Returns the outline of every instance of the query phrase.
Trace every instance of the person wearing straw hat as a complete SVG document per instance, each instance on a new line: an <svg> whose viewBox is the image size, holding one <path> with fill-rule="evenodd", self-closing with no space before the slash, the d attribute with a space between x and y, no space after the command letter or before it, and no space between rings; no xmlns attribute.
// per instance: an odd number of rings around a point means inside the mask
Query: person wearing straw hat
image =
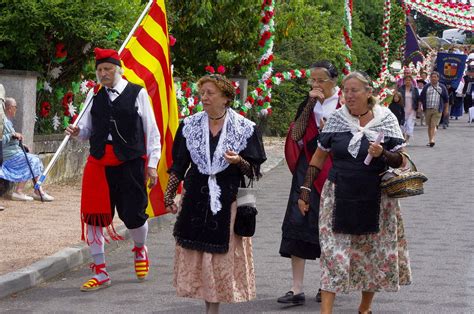
<svg viewBox="0 0 474 314"><path fill-rule="evenodd" d="M150 188L156 185L158 181L156 168L161 154L160 135L146 90L122 78L123 71L118 52L112 49L95 48L96 74L99 84L87 96L85 104L91 102L77 126L69 125L66 130L66 134L90 141L90 153L84 170L81 205L81 217L83 229L83 239L89 244L94 263L90 266L96 274L82 285L81 291L91 291L106 287L112 282L106 269L104 249L104 226L111 240L123 239L116 233L112 223L115 209L127 228L134 242L134 255L135 273L138 280L145 280L149 271L149 262L146 242L148 227L146 210L148 203L146 181L148 177Z"/></svg>
<svg viewBox="0 0 474 314"><path fill-rule="evenodd" d="M20 143L23 139L23 135L15 131L12 121L16 114L17 108L17 104L14 98L7 97L5 100L5 114L2 141L3 158L4 160L0 170L0 178L9 181L17 183L15 190L11 193L11 199L15 201L31 201L35 200L50 201L55 199L45 192L42 188L34 191L33 197L25 194L24 189L28 180L33 179L37 180L43 171L43 166L38 156L24 152L24 146Z"/></svg>

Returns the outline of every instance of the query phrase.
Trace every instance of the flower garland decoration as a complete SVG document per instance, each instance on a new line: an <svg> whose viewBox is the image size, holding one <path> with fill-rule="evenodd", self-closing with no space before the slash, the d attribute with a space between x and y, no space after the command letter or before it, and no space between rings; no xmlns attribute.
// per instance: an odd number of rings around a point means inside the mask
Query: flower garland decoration
<svg viewBox="0 0 474 314"><path fill-rule="evenodd" d="M197 83L180 82L182 83L175 83L176 96L177 100L178 108L178 118L181 120L188 116L203 110L202 103L199 102L199 98L196 96L198 92L197 87Z"/></svg>
<svg viewBox="0 0 474 314"><path fill-rule="evenodd" d="M344 75L348 75L351 71L352 59L351 55L352 49L352 22L353 4L353 0L345 0L344 6L343 33L346 51L345 64L343 71Z"/></svg>
<svg viewBox="0 0 474 314"><path fill-rule="evenodd" d="M271 79L273 70L273 57L274 35L275 29L273 0L264 0L261 6L260 33L260 39L258 44L262 53L257 68L259 78L258 82L259 88L263 90L259 92L255 90L250 94L257 95L257 108L259 115L266 116L271 113L271 84L266 84L265 82ZM244 107L249 108L249 104L245 102Z"/></svg>
<svg viewBox="0 0 474 314"><path fill-rule="evenodd" d="M374 83L374 87L378 87L383 85L387 79L390 74L388 67L389 46L390 42L390 32L391 10L391 0L384 0L384 14L382 30L382 43L381 45L383 49L382 52L381 63L382 63L380 72L377 79Z"/></svg>
<svg viewBox="0 0 474 314"><path fill-rule="evenodd" d="M178 106L178 118L182 119L188 116L203 110L203 106L198 96L198 92L197 83L189 83L185 81L179 84L175 82L175 87ZM232 81L233 86L236 90L236 100L235 98L230 106L244 116L247 114L248 109L242 102L237 99L241 93L240 87L238 82ZM205 71L209 74L214 74L216 71L214 67L210 65L205 67ZM217 69L217 73L222 75L226 72L226 68L221 64Z"/></svg>
<svg viewBox="0 0 474 314"><path fill-rule="evenodd" d="M266 102L270 103L271 99L271 95L264 96L264 91L271 89L275 85L279 86L282 82L293 80L291 79L305 78L310 76L310 69L296 69L288 71L276 73L272 76L263 82L259 84L256 89L249 93L245 101L244 106L250 109L255 105L260 107L264 107ZM263 108L264 111L263 114L260 110L260 114L271 115L272 111L271 107L266 107L268 108Z"/></svg>
<svg viewBox="0 0 474 314"><path fill-rule="evenodd" d="M474 23L473 10L471 4L467 3L449 1L449 2L438 0L404 0L407 7L429 17L439 23L460 29L474 31Z"/></svg>

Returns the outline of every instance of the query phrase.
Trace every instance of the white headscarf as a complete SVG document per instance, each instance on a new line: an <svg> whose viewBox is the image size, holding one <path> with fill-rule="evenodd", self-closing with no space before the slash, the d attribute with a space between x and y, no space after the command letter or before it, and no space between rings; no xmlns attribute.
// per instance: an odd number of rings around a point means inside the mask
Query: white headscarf
<svg viewBox="0 0 474 314"><path fill-rule="evenodd" d="M354 158L358 155L363 135L365 135L369 141L375 141L380 131L384 133L384 137L388 137L404 139L402 132L399 126L398 121L394 114L387 108L376 104L372 109L374 118L363 127L360 126L360 122L358 118L351 115L347 107L348 106L343 106L332 114L322 130L322 133L345 132L351 132L353 135L348 147L348 151Z"/></svg>

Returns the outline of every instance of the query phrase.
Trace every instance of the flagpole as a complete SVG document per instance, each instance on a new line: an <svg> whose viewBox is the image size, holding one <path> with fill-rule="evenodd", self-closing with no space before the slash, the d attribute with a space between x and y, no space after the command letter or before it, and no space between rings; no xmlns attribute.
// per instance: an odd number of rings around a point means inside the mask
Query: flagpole
<svg viewBox="0 0 474 314"><path fill-rule="evenodd" d="M50 161L42 174L35 185L33 189L39 190L42 184L45 180L49 172L52 168L56 162L62 152L66 146L71 136L70 135L66 135L62 142ZM140 16L120 48L118 52L120 54L128 43L141 22L155 0L150 0ZM81 111L73 124L74 128L78 124L87 109L91 104L94 98L92 97L90 101L85 105L82 111Z"/></svg>
<svg viewBox="0 0 474 314"><path fill-rule="evenodd" d="M150 0L135 24L125 40L124 41L118 52L121 53L130 39L133 35L133 34L140 24L144 17L147 13L149 9L155 0Z"/></svg>

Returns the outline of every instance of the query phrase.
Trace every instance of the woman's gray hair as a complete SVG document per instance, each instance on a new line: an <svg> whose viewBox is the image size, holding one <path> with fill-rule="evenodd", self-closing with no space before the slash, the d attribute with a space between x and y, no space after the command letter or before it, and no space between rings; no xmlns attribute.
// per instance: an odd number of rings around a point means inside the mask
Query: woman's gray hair
<svg viewBox="0 0 474 314"><path fill-rule="evenodd" d="M355 71L350 73L346 76L344 78L342 81L342 86L344 86L345 82L351 79L356 79L362 83L367 91L373 92L372 82L369 76L365 73L359 71ZM376 105L377 101L377 100L372 94L368 99L368 105L369 109L371 109Z"/></svg>

